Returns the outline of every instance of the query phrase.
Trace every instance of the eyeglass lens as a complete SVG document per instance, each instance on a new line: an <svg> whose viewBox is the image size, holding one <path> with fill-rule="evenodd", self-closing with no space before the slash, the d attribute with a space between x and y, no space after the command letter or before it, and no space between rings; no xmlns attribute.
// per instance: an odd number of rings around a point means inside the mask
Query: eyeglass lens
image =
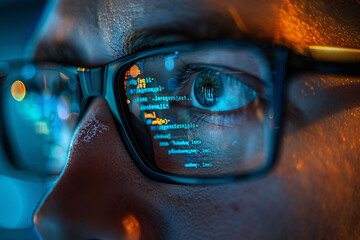
<svg viewBox="0 0 360 240"><path fill-rule="evenodd" d="M193 176L205 176L242 173L259 169L265 166L268 162L273 145L274 85L268 61L257 48L247 48L229 49L225 48L204 49L189 51L175 51L144 58L130 64L123 72L118 82L123 90L122 100L127 102L128 121L136 143L153 167L169 173Z"/></svg>
<svg viewBox="0 0 360 240"><path fill-rule="evenodd" d="M1 111L3 122L3 128L7 135L7 139L13 157L14 165L22 170L26 170L38 173L42 175L54 175L59 174L65 165L70 142L72 136L77 123L80 111L80 86L74 75L59 66L51 65L36 66L28 63L26 64L8 65L6 75L2 80L4 83L1 90Z"/></svg>

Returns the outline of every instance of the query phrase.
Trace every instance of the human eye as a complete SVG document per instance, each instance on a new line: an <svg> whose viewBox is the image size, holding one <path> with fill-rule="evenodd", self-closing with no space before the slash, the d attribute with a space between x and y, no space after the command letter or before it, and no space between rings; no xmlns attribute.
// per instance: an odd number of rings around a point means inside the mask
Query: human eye
<svg viewBox="0 0 360 240"><path fill-rule="evenodd" d="M270 131L273 111L272 107L273 85L269 75L269 67L263 57L250 49L205 49L205 50L177 52L153 56L131 63L124 72L124 92L128 110L129 125L133 130L133 134L137 139L137 143L159 168L165 171L178 174L192 175L225 174L235 173L235 169L243 169L247 170L258 167L266 161L264 157L270 149L271 137Z"/></svg>
<svg viewBox="0 0 360 240"><path fill-rule="evenodd" d="M189 66L185 73L185 77L192 81L190 92L193 106L203 110L221 112L234 110L245 106L251 103L257 96L257 92L244 83L243 79L250 76L242 71L229 70L222 67L199 65Z"/></svg>
<svg viewBox="0 0 360 240"><path fill-rule="evenodd" d="M180 79L181 85L178 89L177 94L189 96L189 101L181 103L183 107L193 107L193 113L197 115L201 120L209 122L214 121L218 124L221 122L225 127L236 123L239 115L248 113L250 109L259 105L259 99L262 94L262 90L265 84L255 76L241 70L227 68L223 66L208 65L202 64L188 64L180 71L178 79ZM220 121L226 117L228 121Z"/></svg>

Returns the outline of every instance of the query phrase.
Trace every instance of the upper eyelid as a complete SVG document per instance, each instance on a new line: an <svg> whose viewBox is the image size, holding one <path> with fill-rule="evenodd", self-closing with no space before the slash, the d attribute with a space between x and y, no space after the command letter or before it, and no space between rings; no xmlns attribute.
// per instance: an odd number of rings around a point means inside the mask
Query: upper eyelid
<svg viewBox="0 0 360 240"><path fill-rule="evenodd" d="M240 74L244 74L249 75L253 77L257 78L262 81L259 77L260 76L255 76L257 75L255 74L259 72L250 72L242 69L237 69L221 65L208 64L204 64L200 63L201 64L190 64L188 65L193 65L197 67L202 68L206 71L206 70L213 71L211 70L217 71L220 73L221 71L225 71L222 73L228 75Z"/></svg>
<svg viewBox="0 0 360 240"><path fill-rule="evenodd" d="M249 81L245 82L244 83L245 79L238 79L238 81L254 90L260 94L262 94L262 90L267 83L256 76L254 76L248 73L244 72L244 74L251 77L252 78L256 79L256 83L254 79L254 81ZM205 69L205 67L209 67L209 66L220 69L225 70L232 70L237 71L233 69L224 68L223 66L210 65L204 64L188 64L190 65L185 65L184 67L188 67L193 68L191 65L195 65L195 71L197 70L201 71L196 73L197 75L201 74L202 69L211 71L213 69ZM194 80L189 78L191 77L189 76L183 76L181 72L179 74L180 83L178 91L182 91L184 89L188 87L189 81ZM234 74L226 74L226 77L233 77ZM200 67L199 68L199 69L196 68Z"/></svg>
<svg viewBox="0 0 360 240"><path fill-rule="evenodd" d="M163 64L164 56L172 55L179 50L180 54L176 57L176 68L179 69L183 63L184 67L188 62L194 66L200 66L200 65L217 69L222 71L226 69L230 72L242 72L255 78L260 80L263 83L271 85L272 81L270 65L269 60L265 52L262 51L263 45L258 46L245 41L238 41L234 40L218 39L219 40L208 41L204 41L204 45L199 45L202 43L189 43L160 48L152 50L152 55L149 49L148 55L146 50L142 55L142 57L135 58L133 61L129 61L129 65L138 62L147 63L153 60L158 62L159 64ZM239 64L235 62L225 65L217 64L216 59L212 59L212 61L208 63L206 58L202 57L193 59L191 57L195 48L201 51L208 49L210 51L220 51L221 54L225 49L228 54L228 49L236 49L240 50L239 55L244 57L248 55L253 59L254 63L246 64ZM228 47L224 47L224 43L229 44ZM185 55L188 51L191 55ZM132 56L128 56L129 60ZM237 66L240 68L233 68ZM213 61L215 64L211 64Z"/></svg>

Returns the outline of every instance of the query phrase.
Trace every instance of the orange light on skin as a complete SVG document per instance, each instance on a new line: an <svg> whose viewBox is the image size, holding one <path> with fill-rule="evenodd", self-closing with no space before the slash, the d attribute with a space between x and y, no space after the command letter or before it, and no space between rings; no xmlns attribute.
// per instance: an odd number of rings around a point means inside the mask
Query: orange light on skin
<svg viewBox="0 0 360 240"><path fill-rule="evenodd" d="M340 46L344 47L349 46L353 46L358 36L357 32L353 30L351 24L345 24L334 11L328 11L329 6L335 6L338 4L332 4L328 5L326 1L314 1L310 3L307 1L301 1L283 0L278 10L278 14L275 29L272 31L275 33L274 38L274 42L278 44L283 45L294 50L298 53L305 55L308 53L308 47L312 45L333 46ZM352 19L347 17L349 16L340 16L348 20ZM341 4L339 0L338 7Z"/></svg>
<svg viewBox="0 0 360 240"><path fill-rule="evenodd" d="M138 221L134 215L130 214L122 221L122 224L126 232L126 240L136 240L140 239L140 225Z"/></svg>
<svg viewBox="0 0 360 240"><path fill-rule="evenodd" d="M24 98L26 94L26 89L24 84L20 81L16 81L12 84L11 89L11 93L13 97L16 101L22 101Z"/></svg>
<svg viewBox="0 0 360 240"><path fill-rule="evenodd" d="M247 32L247 29L245 24L239 13L235 7L233 6L228 6L228 10L234 21L238 28L242 31Z"/></svg>
<svg viewBox="0 0 360 240"><path fill-rule="evenodd" d="M36 214L34 217L34 220L35 226L38 222L38 216Z"/></svg>
<svg viewBox="0 0 360 240"><path fill-rule="evenodd" d="M133 65L130 69L130 75L134 78L136 78L140 73L140 71L137 65Z"/></svg>
<svg viewBox="0 0 360 240"><path fill-rule="evenodd" d="M296 165L296 169L299 170L301 170L303 166L303 164L304 163L300 162Z"/></svg>

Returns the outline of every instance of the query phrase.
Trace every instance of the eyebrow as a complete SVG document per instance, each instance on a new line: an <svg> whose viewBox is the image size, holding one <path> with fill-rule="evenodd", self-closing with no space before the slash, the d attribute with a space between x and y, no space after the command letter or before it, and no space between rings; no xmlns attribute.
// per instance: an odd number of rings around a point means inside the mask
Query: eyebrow
<svg viewBox="0 0 360 240"><path fill-rule="evenodd" d="M244 39L255 41L264 41L273 42L275 39L260 39L259 36L247 34L239 28L239 24L234 17L237 14L231 13L219 16L214 15L208 16L201 16L197 15L196 18L178 19L166 25L135 30L131 35L126 37L125 40L121 41L115 37L111 37L106 45L112 50L108 57L114 59L152 48L167 45L195 41L232 38L241 40ZM73 44L63 39L60 41L42 44L38 47L36 53L36 58L43 60L50 60L63 63L68 63L80 65L89 65L89 63ZM350 7L355 11L360 9L360 4L359 0L344 0L345 6ZM353 30L352 34L356 35L357 29L360 29L360 24L352 24ZM117 29L110 29L109 35L116 36ZM355 46L359 41L353 40ZM343 18L349 18L351 14L347 14L350 15Z"/></svg>
<svg viewBox="0 0 360 240"><path fill-rule="evenodd" d="M137 30L136 30L129 36L125 40L121 45L113 40L110 43L115 58L117 58L134 53L165 45L196 41L218 39L226 39L228 38L242 40L250 40L254 42L267 42L274 43L298 50L300 46L290 40L278 39L274 36L271 38L254 33L250 34L242 30L247 30L240 27L239 26L242 20L237 12L231 11L230 10L228 15L214 16L197 19L188 19L185 21L172 22L169 26L162 26ZM360 0L345 0L343 5L344 9L349 10L350 7L354 9L360 9ZM354 25L347 27L353 30L347 32L348 35L355 34L360 25L355 23ZM332 39L324 33L324 40L323 44L328 45L324 43L326 42L331 45L335 44L335 39ZM338 13L335 14L333 9L327 9L326 11L329 16L339 17ZM309 19L305 22L310 26L316 24L316 19ZM344 17L349 21L349 19L354 19L352 15L349 11L348 17ZM200 31L194 30L194 27L202 30ZM354 38L353 41L356 46L356 41ZM191 24L195 22L197 24Z"/></svg>
<svg viewBox="0 0 360 240"><path fill-rule="evenodd" d="M252 39L257 40L237 27L235 22L231 19L223 17L220 21L217 19L207 19L197 20L197 24L196 24L200 31L194 31L194 28L188 23L175 23L171 24L171 28L165 26L143 29L136 31L128 37L126 39L123 45L121 46L114 42L111 43L114 47L115 56L123 55L127 55L146 50L171 44L178 44L182 43L216 39ZM119 49L123 49L120 54Z"/></svg>

